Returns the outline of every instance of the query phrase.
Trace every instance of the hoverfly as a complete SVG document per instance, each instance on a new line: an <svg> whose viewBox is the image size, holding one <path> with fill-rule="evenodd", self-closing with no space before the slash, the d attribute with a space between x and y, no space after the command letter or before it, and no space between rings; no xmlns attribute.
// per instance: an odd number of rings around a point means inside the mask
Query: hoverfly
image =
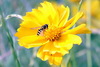
<svg viewBox="0 0 100 67"><path fill-rule="evenodd" d="M33 29L41 28L39 29L38 29L37 33L38 37L41 33L42 36L44 30L47 29L48 29L48 24L44 24L44 25L40 27L30 28Z"/></svg>

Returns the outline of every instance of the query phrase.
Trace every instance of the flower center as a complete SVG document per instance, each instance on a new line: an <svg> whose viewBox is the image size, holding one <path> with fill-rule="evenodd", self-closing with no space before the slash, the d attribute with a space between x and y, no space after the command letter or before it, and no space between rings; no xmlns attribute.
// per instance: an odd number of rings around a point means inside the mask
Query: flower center
<svg viewBox="0 0 100 67"><path fill-rule="evenodd" d="M44 35L44 36L47 40L52 41L58 40L61 36L61 29L53 26L49 27L49 28L45 30Z"/></svg>

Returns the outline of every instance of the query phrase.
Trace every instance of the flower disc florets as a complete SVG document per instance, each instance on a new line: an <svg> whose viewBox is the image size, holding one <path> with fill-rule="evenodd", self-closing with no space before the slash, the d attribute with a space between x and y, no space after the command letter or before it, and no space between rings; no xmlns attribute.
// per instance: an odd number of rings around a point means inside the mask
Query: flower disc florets
<svg viewBox="0 0 100 67"><path fill-rule="evenodd" d="M44 35L47 40L52 41L58 40L61 36L61 29L54 26L49 27L46 31L45 29Z"/></svg>

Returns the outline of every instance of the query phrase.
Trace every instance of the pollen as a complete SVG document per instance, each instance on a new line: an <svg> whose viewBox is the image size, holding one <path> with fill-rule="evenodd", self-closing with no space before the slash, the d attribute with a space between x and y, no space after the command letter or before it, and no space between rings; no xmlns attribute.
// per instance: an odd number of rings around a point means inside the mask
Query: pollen
<svg viewBox="0 0 100 67"><path fill-rule="evenodd" d="M44 35L47 40L52 41L58 40L61 36L61 28L59 28L51 26L52 27L49 27L46 31L45 29Z"/></svg>

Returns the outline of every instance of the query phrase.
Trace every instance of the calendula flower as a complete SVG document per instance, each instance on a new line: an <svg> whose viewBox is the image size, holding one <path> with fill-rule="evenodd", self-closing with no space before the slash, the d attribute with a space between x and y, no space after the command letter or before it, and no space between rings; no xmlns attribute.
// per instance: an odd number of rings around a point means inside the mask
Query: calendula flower
<svg viewBox="0 0 100 67"><path fill-rule="evenodd" d="M39 49L38 54L37 52L37 57L41 58L43 60L48 60L50 64L60 65L62 60L62 56L63 56L68 53L69 53L69 51L73 46L73 44L77 44L80 45L82 41L80 37L75 34L81 34L90 33L90 31L86 26L85 24L82 24L72 29L70 29L77 21L78 19L82 17L83 13L82 12L78 12L74 17L69 20L68 19L70 12L70 11L69 7L65 7L62 5L56 5L46 1L40 4L43 5L37 8L39 9L33 9L32 12L27 12L25 16L23 16L23 20L21 24L20 23L20 28L16 31L19 31L14 35L17 36L19 38L18 41L20 46L22 46L26 48L31 48L41 46Z"/></svg>

